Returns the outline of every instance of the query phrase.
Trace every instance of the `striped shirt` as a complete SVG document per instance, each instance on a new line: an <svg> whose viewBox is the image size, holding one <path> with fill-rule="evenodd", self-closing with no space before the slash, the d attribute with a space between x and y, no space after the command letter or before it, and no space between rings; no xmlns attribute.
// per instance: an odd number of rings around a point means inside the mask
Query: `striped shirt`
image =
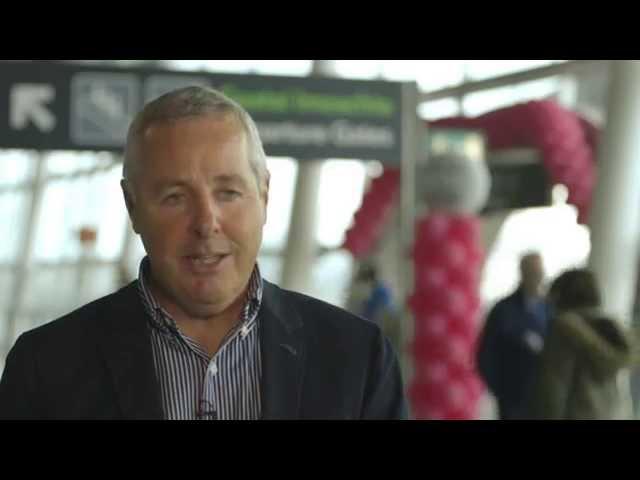
<svg viewBox="0 0 640 480"><path fill-rule="evenodd" d="M209 420L255 420L261 417L261 405L260 386L262 373L258 313L261 304L263 283L257 263L250 278L247 299L240 322L224 339L217 353L212 358L197 342L183 334L173 319L156 301L148 287L150 261L145 257L139 266L139 291L146 310L149 314L149 323L156 374L160 385L165 419L188 420L202 419Z"/></svg>

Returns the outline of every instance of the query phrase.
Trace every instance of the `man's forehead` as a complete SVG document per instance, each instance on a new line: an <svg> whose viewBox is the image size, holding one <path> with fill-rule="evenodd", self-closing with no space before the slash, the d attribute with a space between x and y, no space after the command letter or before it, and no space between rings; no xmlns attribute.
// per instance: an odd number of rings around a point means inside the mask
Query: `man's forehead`
<svg viewBox="0 0 640 480"><path fill-rule="evenodd" d="M224 116L218 115L198 115L200 116L183 117L176 119L154 122L147 126L136 135L130 138L126 147L129 163L145 163L154 158L155 154L150 157L149 154L159 148L163 151L171 143L175 147L180 148L207 143L212 143L234 145L238 139L249 154L249 139L241 123L229 115ZM177 128L172 131L166 129L172 127ZM195 127L189 130L189 126ZM185 127L184 131L179 127Z"/></svg>
<svg viewBox="0 0 640 480"><path fill-rule="evenodd" d="M229 112L219 112L170 118L156 119L151 120L143 126L136 137L146 140L154 140L159 137L162 138L167 128L173 128L188 127L198 125L203 129L210 132L212 136L229 136L244 135L245 131L241 123L237 117ZM159 135L158 136L158 132L163 132Z"/></svg>
<svg viewBox="0 0 640 480"><path fill-rule="evenodd" d="M128 177L132 179L138 174L134 171L145 171L145 179L152 167L157 174L161 173L153 165L159 156L165 160L161 162L161 170L175 171L169 159L177 154L182 155L181 149L194 145L198 149L205 149L210 146L220 153L220 159L227 159L223 162L227 167L232 166L236 167L236 172L244 176L251 170L259 190L263 188L259 174L255 172L251 158L252 145L250 135L239 117L232 112L217 112L184 117L163 121L153 122L142 130L138 130L138 135L130 137L126 147L125 160L128 166ZM168 126L181 124L186 127L184 131L178 129L171 131L162 128ZM238 161L238 155L242 155L245 159ZM194 128L187 128L189 123ZM264 178L268 179L268 172Z"/></svg>

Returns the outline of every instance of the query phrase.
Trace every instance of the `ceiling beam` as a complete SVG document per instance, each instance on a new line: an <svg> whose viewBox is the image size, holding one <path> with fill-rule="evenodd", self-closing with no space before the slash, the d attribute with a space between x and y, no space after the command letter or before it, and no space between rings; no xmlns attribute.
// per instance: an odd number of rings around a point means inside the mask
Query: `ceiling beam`
<svg viewBox="0 0 640 480"><path fill-rule="evenodd" d="M421 92L418 97L419 103L453 97L458 97L474 92L492 89L545 78L557 75L575 74L590 69L608 69L610 60L571 60L562 63L558 63L514 73L503 75L481 80L467 82L454 86L428 92Z"/></svg>

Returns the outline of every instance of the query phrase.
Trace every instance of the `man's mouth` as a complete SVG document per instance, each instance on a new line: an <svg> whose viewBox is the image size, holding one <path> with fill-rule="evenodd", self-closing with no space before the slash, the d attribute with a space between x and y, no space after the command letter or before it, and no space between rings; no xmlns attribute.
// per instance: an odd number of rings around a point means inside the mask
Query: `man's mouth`
<svg viewBox="0 0 640 480"><path fill-rule="evenodd" d="M212 255L188 255L187 258L191 261L196 264L209 265L219 263L220 259L221 260L228 255L226 254L216 254Z"/></svg>
<svg viewBox="0 0 640 480"><path fill-rule="evenodd" d="M229 254L225 253L219 253L215 254L198 254L186 255L184 258L188 266L196 272L206 273L216 269Z"/></svg>

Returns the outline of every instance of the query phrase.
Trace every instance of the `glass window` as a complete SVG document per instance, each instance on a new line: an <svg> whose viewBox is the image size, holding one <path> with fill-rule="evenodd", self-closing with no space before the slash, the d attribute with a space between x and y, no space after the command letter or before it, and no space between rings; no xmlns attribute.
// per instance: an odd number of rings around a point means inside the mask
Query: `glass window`
<svg viewBox="0 0 640 480"><path fill-rule="evenodd" d="M2 220L0 223L0 237L2 240L0 243L0 263L12 263L16 262L19 252L19 248L23 241L22 237L24 233L28 219L28 212L31 196L29 190L20 190L18 191L12 191L0 192L0 212L2 212Z"/></svg>
<svg viewBox="0 0 640 480"><path fill-rule="evenodd" d="M23 150L0 150L0 189L5 186L9 186L19 184L29 180L34 174L35 164L38 159L34 152Z"/></svg>
<svg viewBox="0 0 640 480"><path fill-rule="evenodd" d="M465 60L466 76L471 80L479 80L493 77L541 67L554 63L554 60Z"/></svg>
<svg viewBox="0 0 640 480"><path fill-rule="evenodd" d="M353 258L348 252L341 250L326 253L320 256L316 259L312 268L312 279L309 294L326 302L342 307L346 305L348 295L351 281L353 265Z"/></svg>
<svg viewBox="0 0 640 480"><path fill-rule="evenodd" d="M542 99L551 97L557 94L560 87L559 77L550 77L543 79L487 90L470 93L463 98L463 111L466 116L476 116L501 108L522 102L538 99Z"/></svg>
<svg viewBox="0 0 640 480"><path fill-rule="evenodd" d="M421 91L432 91L455 85L462 83L464 76L464 62L457 60L388 60L382 62L382 77L388 80L403 81L416 81Z"/></svg>
<svg viewBox="0 0 640 480"><path fill-rule="evenodd" d="M76 172L89 170L96 167L107 166L114 161L113 155L105 152L101 153L87 152L61 151L50 152L46 156L46 170L49 175L61 175L72 174Z"/></svg>
<svg viewBox="0 0 640 480"><path fill-rule="evenodd" d="M111 170L87 176L82 176L70 179L53 180L45 187L36 232L34 259L42 261L53 261L78 258L83 249L79 239L79 230L84 227L94 228L97 233L95 248L91 252L95 257L103 259L116 259L121 253L125 224L127 216L119 184L121 173L120 165L115 165Z"/></svg>
<svg viewBox="0 0 640 480"><path fill-rule="evenodd" d="M339 247L344 239L344 235L352 220L354 213L361 204L366 178L366 168L363 162L355 160L329 160L324 163L321 173L321 181L319 189L317 239L321 246L330 248Z"/></svg>
<svg viewBox="0 0 640 480"><path fill-rule="evenodd" d="M278 283L280 281L283 267L283 257L280 255L260 254L257 260L261 274L265 279L274 283Z"/></svg>
<svg viewBox="0 0 640 480"><path fill-rule="evenodd" d="M267 75L303 76L307 76L311 73L313 61L309 60L254 60L251 70L252 73Z"/></svg>
<svg viewBox="0 0 640 480"><path fill-rule="evenodd" d="M454 117L461 114L460 102L454 98L443 98L443 99L420 103L418 109L418 115L425 120L434 120L442 118Z"/></svg>
<svg viewBox="0 0 640 480"><path fill-rule="evenodd" d="M561 271L571 267L585 266L590 250L590 241L588 228L577 223L577 211L574 206L565 204L551 207L525 209L510 214L505 221L485 263L481 288L482 298L486 304L492 304L499 299L511 293L519 284L519 272L518 267L520 256L529 251L534 250L541 253L545 267L547 279L555 278Z"/></svg>
<svg viewBox="0 0 640 480"><path fill-rule="evenodd" d="M381 75L382 71L382 62L379 60L336 60L334 64L337 76L345 78L356 79L372 79Z"/></svg>
<svg viewBox="0 0 640 480"><path fill-rule="evenodd" d="M94 175L90 183L93 194L88 206L88 211L82 225L94 225L97 230L97 237L95 253L96 257L105 260L117 260L122 252L124 234L128 221L128 215L119 183L121 178L121 166L115 166L109 171L98 175Z"/></svg>
<svg viewBox="0 0 640 480"><path fill-rule="evenodd" d="M271 251L284 249L286 244L294 196L298 167L297 162L291 158L279 157L267 157L267 166L271 175L270 179L269 196L267 211L267 221L263 233L263 248Z"/></svg>

